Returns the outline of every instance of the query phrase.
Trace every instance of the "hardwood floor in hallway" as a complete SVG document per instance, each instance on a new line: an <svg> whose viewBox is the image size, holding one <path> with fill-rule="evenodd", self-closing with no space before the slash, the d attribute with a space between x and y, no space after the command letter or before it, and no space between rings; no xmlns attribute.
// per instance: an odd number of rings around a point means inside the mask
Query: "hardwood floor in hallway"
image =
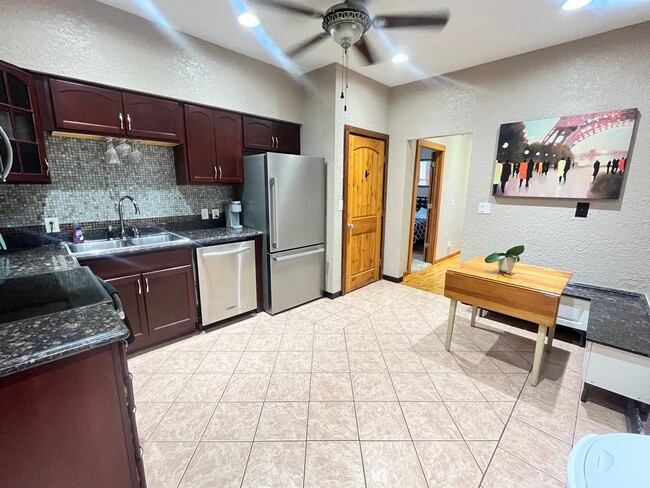
<svg viewBox="0 0 650 488"><path fill-rule="evenodd" d="M457 255L433 265L425 269L408 275L404 277L403 284L415 288L431 292L443 296L445 275L447 269L460 264L460 255Z"/></svg>

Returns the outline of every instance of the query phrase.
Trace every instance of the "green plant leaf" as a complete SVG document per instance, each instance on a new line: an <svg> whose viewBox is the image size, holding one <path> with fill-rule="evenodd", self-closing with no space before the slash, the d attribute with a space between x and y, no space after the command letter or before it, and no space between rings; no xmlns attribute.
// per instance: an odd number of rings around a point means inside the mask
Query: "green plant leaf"
<svg viewBox="0 0 650 488"><path fill-rule="evenodd" d="M517 257L523 253L525 249L524 245L520 245L511 248L506 251L505 255L508 257Z"/></svg>
<svg viewBox="0 0 650 488"><path fill-rule="evenodd" d="M496 262L506 257L507 256L503 253L496 252L491 254L485 258L485 262L487 263L491 263Z"/></svg>

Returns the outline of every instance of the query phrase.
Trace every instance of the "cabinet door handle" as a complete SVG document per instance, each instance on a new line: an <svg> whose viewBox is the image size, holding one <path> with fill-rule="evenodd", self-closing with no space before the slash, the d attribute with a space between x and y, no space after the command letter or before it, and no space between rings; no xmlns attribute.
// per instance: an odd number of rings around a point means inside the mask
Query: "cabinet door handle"
<svg viewBox="0 0 650 488"><path fill-rule="evenodd" d="M122 113L120 112L118 116L120 123L120 129L123 130L124 130L124 118Z"/></svg>
<svg viewBox="0 0 650 488"><path fill-rule="evenodd" d="M222 170L221 166L218 167L219 178L221 181L222 177Z"/></svg>
<svg viewBox="0 0 650 488"><path fill-rule="evenodd" d="M279 148L279 140L277 136L275 138L276 142L276 146L274 147Z"/></svg>
<svg viewBox="0 0 650 488"><path fill-rule="evenodd" d="M140 279L137 280L138 288L138 294L141 295L142 295L142 289Z"/></svg>
<svg viewBox="0 0 650 488"><path fill-rule="evenodd" d="M5 144L7 151L7 159L3 162L0 156L0 182L5 182L11 171L13 163L13 152L11 144L9 139L6 133L0 125L0 140Z"/></svg>
<svg viewBox="0 0 650 488"><path fill-rule="evenodd" d="M44 158L44 160L46 167L46 175L49 176L50 174L50 166L48 161L47 158Z"/></svg>
<svg viewBox="0 0 650 488"><path fill-rule="evenodd" d="M218 179L218 170L216 164L214 167L214 179Z"/></svg>
<svg viewBox="0 0 650 488"><path fill-rule="evenodd" d="M127 114L127 118L128 130L131 131L132 129L131 118L130 114Z"/></svg>
<svg viewBox="0 0 650 488"><path fill-rule="evenodd" d="M149 293L149 285L148 278L145 278L145 289L146 293Z"/></svg>
<svg viewBox="0 0 650 488"><path fill-rule="evenodd" d="M275 145L275 140L274 136L271 136L272 142L272 146L274 149Z"/></svg>

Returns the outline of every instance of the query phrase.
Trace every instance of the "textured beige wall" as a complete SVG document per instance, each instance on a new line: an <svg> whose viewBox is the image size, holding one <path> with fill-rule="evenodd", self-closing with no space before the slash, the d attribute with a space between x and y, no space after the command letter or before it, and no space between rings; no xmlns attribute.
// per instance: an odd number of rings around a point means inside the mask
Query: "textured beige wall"
<svg viewBox="0 0 650 488"><path fill-rule="evenodd" d="M457 251L461 249L468 183L469 169L472 145L472 134L467 134L442 137L431 138L427 140L446 146L443 179L443 184L440 201L440 211L435 258L439 259Z"/></svg>
<svg viewBox="0 0 650 488"><path fill-rule="evenodd" d="M88 0L3 0L0 9L0 59L10 62L22 67L215 106L277 118L300 122L301 90L299 84L281 69L214 45L176 32L173 38L163 33L156 24L97 2Z"/></svg>
<svg viewBox="0 0 650 488"><path fill-rule="evenodd" d="M646 116L650 113L650 23L644 23L628 28L457 72L447 76L393 88L390 93L390 134L388 219L385 255L385 272L394 276L402 276L407 260L409 215L412 162L407 161L407 141L437 134L474 133L462 250L465 259L524 242L527 248L522 260L531 263L574 271L574 281L650 293L650 127ZM588 219L575 218L575 200L530 200L492 199L491 194L492 163L495 157L498 131L501 123L638 106L641 114L637 127L637 138L625 178L624 196L620 201L592 203ZM478 215L478 203L489 200L493 203L491 215Z"/></svg>
<svg viewBox="0 0 650 488"><path fill-rule="evenodd" d="M388 87L354 72L350 72L347 104L348 108L345 112L343 101L340 97L342 73L342 66L336 63L306 74L303 95L302 153L307 155L324 156L328 164L326 259L327 266L326 281L326 291L335 293L341 290L342 252L342 213L339 209L339 202L343 199L344 133L345 124L382 133L388 133Z"/></svg>

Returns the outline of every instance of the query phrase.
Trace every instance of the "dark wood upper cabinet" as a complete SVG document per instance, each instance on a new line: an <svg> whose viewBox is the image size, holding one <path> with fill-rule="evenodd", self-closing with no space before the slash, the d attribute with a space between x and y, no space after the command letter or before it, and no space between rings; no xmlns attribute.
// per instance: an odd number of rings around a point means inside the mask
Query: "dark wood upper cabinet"
<svg viewBox="0 0 650 488"><path fill-rule="evenodd" d="M215 184L218 175L216 149L214 118L214 113L212 109L186 104L184 108L185 118L185 131L186 139L185 148L180 147L176 148L177 165L182 164L180 171L185 173L185 178L179 178L179 183Z"/></svg>
<svg viewBox="0 0 650 488"><path fill-rule="evenodd" d="M244 147L248 149L274 150L275 146L273 123L273 121L249 116L244 116L243 119Z"/></svg>
<svg viewBox="0 0 650 488"><path fill-rule="evenodd" d="M192 183L203 184L237 184L243 181L242 116L237 113L186 104L184 108L185 122L185 147L175 147L175 154L177 174L177 183L182 184Z"/></svg>
<svg viewBox="0 0 650 488"><path fill-rule="evenodd" d="M11 151L13 163L7 178L7 183L50 183L49 168L46 157L43 131L41 126L40 113L34 79L32 75L6 63L0 62L0 126L10 141L10 148L7 147L4 140L0 138L0 159L2 163L0 174L4 170Z"/></svg>
<svg viewBox="0 0 650 488"><path fill-rule="evenodd" d="M221 183L229 183L234 184L243 183L243 151L242 116L236 113L214 110L214 128L216 136L216 149L218 173L218 181Z"/></svg>
<svg viewBox="0 0 650 488"><path fill-rule="evenodd" d="M300 126L296 124L280 122L275 121L274 124L274 136L276 140L276 151L285 153L296 154L300 154Z"/></svg>
<svg viewBox="0 0 650 488"><path fill-rule="evenodd" d="M300 153L300 126L296 124L273 121L255 117L243 116L244 148L251 150L256 150L271 151L298 154Z"/></svg>
<svg viewBox="0 0 650 488"><path fill-rule="evenodd" d="M49 78L49 84L51 93L55 124L58 129L87 133L95 133L105 135L125 135L125 116L123 112L122 93L118 90L109 89L73 82Z"/></svg>
<svg viewBox="0 0 650 488"><path fill-rule="evenodd" d="M48 78L53 114L54 129L76 132L129 137L151 140L183 141L183 121L181 104L175 101L74 82Z"/></svg>
<svg viewBox="0 0 650 488"><path fill-rule="evenodd" d="M182 114L181 104L177 102L153 97L123 92L122 97L127 136L135 138L154 139L177 141L181 141L183 133Z"/></svg>

